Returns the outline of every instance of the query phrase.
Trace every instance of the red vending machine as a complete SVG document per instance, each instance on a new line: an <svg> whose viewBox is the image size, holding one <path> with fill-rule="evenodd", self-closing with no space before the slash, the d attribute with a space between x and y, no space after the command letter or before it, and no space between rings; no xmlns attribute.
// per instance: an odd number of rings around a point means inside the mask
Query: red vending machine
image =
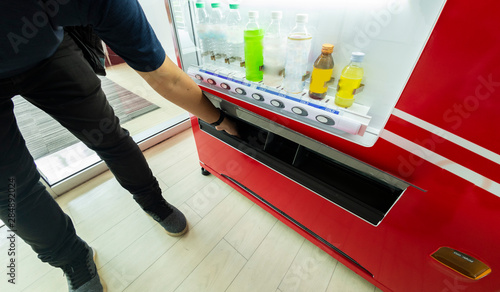
<svg viewBox="0 0 500 292"><path fill-rule="evenodd" d="M497 139L496 112L500 107L500 39L498 14L500 3L495 1L395 0L332 0L286 1L242 0L237 4L242 21L234 27L213 20L213 9L220 9L223 16L228 15L232 2L221 1L219 7L207 1L170 0L166 4L174 32L178 65L193 78L216 106L239 123L240 137L231 136L192 116L191 120L201 167L227 183L351 269L384 291L500 291L500 144ZM271 21L271 11L282 11L282 34L286 37L295 24L296 14L307 14L307 28L312 37L307 58L307 71L311 71L324 43L334 44L334 67L325 98L321 100L310 99L308 92L311 80L308 73L302 74L303 90L298 92L287 90L283 83L271 85L247 76L244 66L254 60L231 56L240 44L236 40L244 37L243 31L250 11L257 11L260 16L257 21L264 32ZM349 63L352 52L364 52L362 85L356 86L353 105L346 108L335 103L341 70ZM280 75L291 76L291 70L282 68ZM270 66L265 65L259 69L266 73ZM203 15L202 7L208 13L209 22Z"/></svg>

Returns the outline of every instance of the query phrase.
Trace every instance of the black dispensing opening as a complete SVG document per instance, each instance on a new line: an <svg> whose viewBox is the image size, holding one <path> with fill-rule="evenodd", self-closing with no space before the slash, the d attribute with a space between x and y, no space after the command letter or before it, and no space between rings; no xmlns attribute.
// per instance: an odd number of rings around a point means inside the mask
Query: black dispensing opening
<svg viewBox="0 0 500 292"><path fill-rule="evenodd" d="M269 132L266 130L257 127L246 122L244 122L238 119L231 118L237 122L238 133L240 137L239 138L232 136L228 137L238 140L247 146L259 150L264 150L268 136ZM207 124L200 120L200 126L202 129L202 122L204 126ZM224 131L219 134L226 134Z"/></svg>
<svg viewBox="0 0 500 292"><path fill-rule="evenodd" d="M235 117L230 117L237 122L240 137L232 136L222 131L218 131L211 125L199 120L201 130L221 140L290 178L321 196L369 222L376 225L380 222L400 196L404 190L394 186L333 159L325 156L297 143L277 134L273 133Z"/></svg>
<svg viewBox="0 0 500 292"><path fill-rule="evenodd" d="M292 164L298 149L299 145L291 141L273 133L269 133L265 144L264 151L270 155L282 161L287 164Z"/></svg>
<svg viewBox="0 0 500 292"><path fill-rule="evenodd" d="M307 149L302 154L304 158L299 161L295 166L297 168L313 177L314 179L333 187L339 192L349 196L356 200L373 208L376 210L384 213L388 211L400 194L402 190L393 187L385 183L366 176L362 173L354 169L341 164L331 159Z"/></svg>

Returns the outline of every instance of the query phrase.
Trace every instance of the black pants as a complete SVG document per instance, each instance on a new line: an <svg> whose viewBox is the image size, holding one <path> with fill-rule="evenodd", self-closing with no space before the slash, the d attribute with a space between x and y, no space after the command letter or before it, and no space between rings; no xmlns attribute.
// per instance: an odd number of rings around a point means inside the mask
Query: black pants
<svg viewBox="0 0 500 292"><path fill-rule="evenodd" d="M0 218L6 223L15 223L15 233L31 246L41 260L57 267L67 264L84 251L84 242L76 235L74 227L69 217L65 214L39 181L40 176L18 128L13 111L12 96L19 95L50 115L98 154L106 163L121 185L133 194L134 199L144 208L162 199L160 189L141 151L129 135L128 131L120 127L119 121L102 92L100 81L82 56L81 52L72 40L66 36L54 55L27 72L11 78L0 79ZM15 203L9 206L9 194L13 193L13 185L9 185L9 181L15 181Z"/></svg>

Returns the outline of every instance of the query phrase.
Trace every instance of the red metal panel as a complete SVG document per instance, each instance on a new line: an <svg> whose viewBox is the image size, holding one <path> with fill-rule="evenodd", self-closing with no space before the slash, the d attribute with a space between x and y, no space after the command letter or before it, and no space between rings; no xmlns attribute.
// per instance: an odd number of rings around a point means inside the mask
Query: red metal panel
<svg viewBox="0 0 500 292"><path fill-rule="evenodd" d="M500 267L500 254L497 250L500 242L500 233L496 227L500 225L500 198L453 174L410 153L383 139L379 139L373 147L367 148L298 122L211 90L204 88L218 96L323 143L427 190L423 192L411 187L407 190L378 227L373 226L321 198L223 143L200 131L193 116L193 128L201 161L217 172L230 175L339 248L375 275L371 280L352 265L349 266L371 282L387 290L400 291L495 291L500 289L500 278L496 274ZM448 1L398 103L396 108L500 154L500 144L496 143L495 111L500 107L500 41L497 16L500 6L497 1ZM500 180L500 166L452 142L440 140L436 135L393 116L386 125L388 130L496 181ZM450 246L483 261L492 268L493 273L478 281L469 280L437 263L429 256L441 246ZM328 252L326 247L289 222L287 224ZM427 139L440 142L433 145L426 143Z"/></svg>
<svg viewBox="0 0 500 292"><path fill-rule="evenodd" d="M500 153L500 145L495 137L499 132L496 120L500 106L500 45L498 13L500 9L500 1L448 1L410 78L398 104L397 108L464 138L484 147L496 153Z"/></svg>
<svg viewBox="0 0 500 292"><path fill-rule="evenodd" d="M456 283L466 284L467 291L495 291L493 287L500 288L500 279L493 274L478 281L471 281L435 263L429 255L442 246L451 246L485 262L494 270L500 268L500 257L495 245L490 242L500 242L500 233L495 231L490 227L500 225L500 218L497 214L500 207L500 200L495 196L446 171L441 170L430 163L425 162L415 171L432 174L425 176L421 184L429 190L423 193L410 187L377 228L371 228L361 224L353 225L345 245L345 252L354 256L364 265L379 265L379 273L375 274L375 279L395 291L444 291Z"/></svg>
<svg viewBox="0 0 500 292"><path fill-rule="evenodd" d="M378 227L373 226L332 204L325 201L298 185L216 139L199 130L197 123L193 119L193 127L201 160L217 172L224 173L236 179L340 249L374 274L374 278L370 279L353 265L351 268L377 285L384 284L387 290L400 291L444 291L450 285L466 285L468 291L491 291L495 287L500 287L500 279L492 274L478 281L470 281L455 273L447 270L430 258L430 254L442 246L451 246L483 261L491 267L493 271L500 269L500 254L490 242L500 242L500 233L492 230L490 226L500 226L500 216L495 215L500 207L500 201L497 197L430 163L424 162L416 168L412 177L413 181L428 191L424 192L410 187ZM390 152L395 156L404 156L409 153L392 144L386 142L371 155L376 155L383 149ZM324 249L328 249L316 241L315 244ZM304 236L304 231L299 230L287 223ZM224 152L224 160L219 154ZM277 216L285 222L284 218Z"/></svg>
<svg viewBox="0 0 500 292"><path fill-rule="evenodd" d="M500 165L468 149L451 142L439 136L397 117L393 116L385 129L397 134L417 144L453 161L478 173L494 181L500 182ZM407 160L408 165L412 163Z"/></svg>

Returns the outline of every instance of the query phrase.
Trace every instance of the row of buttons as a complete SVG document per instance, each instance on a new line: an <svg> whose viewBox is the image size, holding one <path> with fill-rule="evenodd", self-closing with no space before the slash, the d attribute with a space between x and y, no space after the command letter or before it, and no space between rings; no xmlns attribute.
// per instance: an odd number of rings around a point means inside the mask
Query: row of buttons
<svg viewBox="0 0 500 292"><path fill-rule="evenodd" d="M308 114L307 110L306 110L303 108L295 106L296 107L292 107L292 111L296 114L302 116L307 116ZM281 101L277 99L273 99L269 101L271 105L277 108L285 108L285 104ZM258 101L264 102L265 100L263 96L261 94L257 93L253 93L252 96L252 98Z"/></svg>
<svg viewBox="0 0 500 292"><path fill-rule="evenodd" d="M327 125L335 125L335 121L329 117L323 115L319 115L315 117L317 121ZM307 110L301 107L295 106L291 108L292 112L298 115L303 116L308 116L308 114ZM271 105L277 108L285 108L285 106L283 102L279 100L275 99L271 99L270 102ZM260 101L265 101L264 97L261 94L257 93L253 93L252 96L255 100Z"/></svg>
<svg viewBox="0 0 500 292"><path fill-rule="evenodd" d="M327 116L321 115L317 115L316 120L321 123L332 126L335 125L335 121L331 118ZM301 107L295 106L291 108L292 112L300 116L308 116L307 110ZM277 99L270 100L270 104L275 107L280 109L285 108L285 104L281 101ZM258 101L264 102L265 100L261 94L257 93L253 93L252 98ZM243 88L237 87L234 91L242 96L247 94ZM227 90L231 90L231 86L226 83L220 83L220 87ZM211 78L207 78L206 82L212 85L217 85L217 82ZM194 75L198 80L202 81L205 79L199 74Z"/></svg>

